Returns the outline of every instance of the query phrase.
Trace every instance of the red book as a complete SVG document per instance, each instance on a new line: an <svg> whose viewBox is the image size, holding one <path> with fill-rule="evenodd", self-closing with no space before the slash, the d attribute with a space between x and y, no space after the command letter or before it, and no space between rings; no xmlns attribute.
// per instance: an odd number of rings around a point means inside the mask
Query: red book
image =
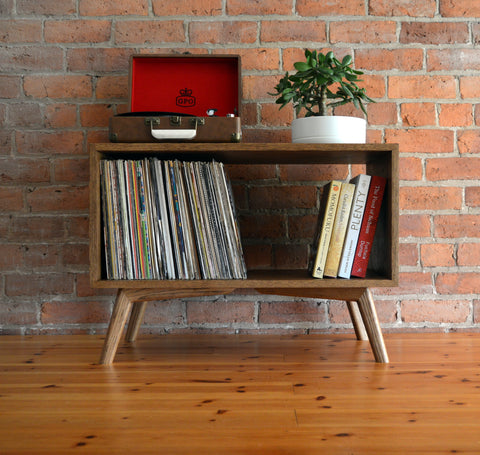
<svg viewBox="0 0 480 455"><path fill-rule="evenodd" d="M367 269L380 210L385 189L386 183L386 179L378 176L372 176L366 204L365 210L354 259L351 275L362 278L366 276Z"/></svg>

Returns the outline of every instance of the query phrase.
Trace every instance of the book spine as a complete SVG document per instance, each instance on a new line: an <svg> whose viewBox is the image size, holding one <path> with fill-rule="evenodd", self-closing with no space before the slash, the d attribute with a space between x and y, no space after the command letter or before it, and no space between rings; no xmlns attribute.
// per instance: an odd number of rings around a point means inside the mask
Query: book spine
<svg viewBox="0 0 480 455"><path fill-rule="evenodd" d="M333 227L334 219L338 203L341 185L341 181L331 181L324 189L327 195L321 207L321 215L322 217L321 228L314 265L312 273L312 276L316 278L323 278L326 259L330 242Z"/></svg>
<svg viewBox="0 0 480 455"><path fill-rule="evenodd" d="M351 183L342 183L342 185L336 214L329 248L326 261L324 275L330 277L335 277L337 276L347 227L355 189L355 185Z"/></svg>
<svg viewBox="0 0 480 455"><path fill-rule="evenodd" d="M369 192L366 204L365 214L362 222L362 226L360 230L359 237L351 274L353 276L364 278L366 275L367 268L377 224L386 184L386 179L378 176L372 176Z"/></svg>
<svg viewBox="0 0 480 455"><path fill-rule="evenodd" d="M348 279L351 275L351 271L355 254L359 234L364 214L367 197L371 179L370 175L360 174L350 182L355 184L355 191L344 244L338 272L339 277Z"/></svg>

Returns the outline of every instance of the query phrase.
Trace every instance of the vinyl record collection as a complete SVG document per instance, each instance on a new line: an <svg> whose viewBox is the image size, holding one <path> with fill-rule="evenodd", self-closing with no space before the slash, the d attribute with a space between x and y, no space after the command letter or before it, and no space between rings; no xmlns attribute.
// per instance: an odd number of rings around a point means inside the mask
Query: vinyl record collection
<svg viewBox="0 0 480 455"><path fill-rule="evenodd" d="M101 173L102 207L106 270L107 278L115 280L152 279L246 279L246 270L230 184L222 162L183 162L176 160L161 160L157 158L146 158L142 160L109 159L100 161Z"/></svg>

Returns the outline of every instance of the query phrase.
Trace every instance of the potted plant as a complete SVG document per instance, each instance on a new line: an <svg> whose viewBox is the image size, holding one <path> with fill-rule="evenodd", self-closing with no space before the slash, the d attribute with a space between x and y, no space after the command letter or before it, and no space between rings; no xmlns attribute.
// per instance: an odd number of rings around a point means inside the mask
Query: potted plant
<svg viewBox="0 0 480 455"><path fill-rule="evenodd" d="M364 143L366 139L366 119L357 117L337 116L332 115L334 108L349 103L353 103L355 107L361 109L366 116L365 103L374 101L367 96L364 88L360 88L357 83L362 72L352 68L353 59L349 54L339 61L331 51L325 54L307 49L305 53L306 61L296 62L293 67L298 71L294 74L286 73L275 87L276 92L270 94L278 97L276 103L281 104L280 109L292 102L297 116L292 125L292 142L355 143ZM300 111L305 111L305 117L298 118Z"/></svg>

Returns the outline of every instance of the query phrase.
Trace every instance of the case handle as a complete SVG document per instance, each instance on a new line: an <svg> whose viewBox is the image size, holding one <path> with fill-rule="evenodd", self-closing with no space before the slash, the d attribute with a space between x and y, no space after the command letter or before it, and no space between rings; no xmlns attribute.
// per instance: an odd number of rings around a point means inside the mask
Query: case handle
<svg viewBox="0 0 480 455"><path fill-rule="evenodd" d="M203 119L192 119L192 123L194 124L195 129L155 129L154 126L160 124L159 119L151 118L150 119L146 119L146 123L150 124L151 134L155 139L160 140L167 140L172 139L177 140L182 139L187 140L191 140L195 138L197 134L197 127L199 123L204 125ZM180 123L175 121L175 124Z"/></svg>

